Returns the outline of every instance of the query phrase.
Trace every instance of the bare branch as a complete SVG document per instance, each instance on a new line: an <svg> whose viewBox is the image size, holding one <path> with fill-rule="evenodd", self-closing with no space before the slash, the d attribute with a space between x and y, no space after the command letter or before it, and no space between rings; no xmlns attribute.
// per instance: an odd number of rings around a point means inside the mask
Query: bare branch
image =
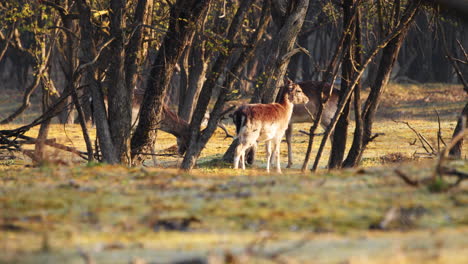
<svg viewBox="0 0 468 264"><path fill-rule="evenodd" d="M419 185L419 181L416 181L411 179L404 173L398 169L395 169L394 171L403 181L409 185L414 187L418 187Z"/></svg>

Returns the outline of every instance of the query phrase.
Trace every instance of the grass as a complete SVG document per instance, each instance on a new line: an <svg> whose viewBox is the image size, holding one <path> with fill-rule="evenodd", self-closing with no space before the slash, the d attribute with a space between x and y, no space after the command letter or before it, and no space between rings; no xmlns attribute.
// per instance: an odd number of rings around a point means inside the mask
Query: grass
<svg viewBox="0 0 468 264"><path fill-rule="evenodd" d="M223 263L215 260L231 255L237 263L274 263L274 259L266 255L284 247L293 247L277 257L289 263L468 263L468 227L468 184L464 183L459 187L448 192L434 193L427 188L415 188L405 185L394 173L395 167L417 179L432 175L435 161L431 159L415 158L422 149L418 143L412 144L416 135L405 125L393 122L390 118L407 121L435 145L438 124L434 116L423 117L423 113L432 113L431 108L409 95L399 99L400 106L390 107L393 95L383 101L384 108L374 127L374 132L385 133L369 145L360 168L336 171L325 171L326 159L322 160L321 169L316 173L301 173L299 169L307 141L306 137L295 131L294 140L295 167L283 170L283 175L265 174L262 147L253 168L243 171L233 171L229 165L213 160L220 157L230 143L219 130L203 152L197 169L189 173L179 171L180 157L158 157L157 167L142 167L130 168L100 164L83 164L70 154L50 149L50 163L41 167L25 167L30 161L22 155L2 161L0 168L0 263L82 263L87 256L97 263L129 263L136 260L160 263L189 258L209 258L210 263ZM79 127L74 125L52 125L51 135L59 142L84 150ZM455 125L456 115L463 105L463 98L443 103L452 113L441 111L443 138L448 141ZM432 85L424 89L419 87L390 86L388 92L418 89L416 95L429 91L431 96L445 94L447 87ZM173 136L160 132L157 141L157 152L165 153L176 143ZM374 230L375 226L386 216L390 208L398 208L402 213L384 230ZM451 166L468 171L468 162L451 160ZM429 98L435 102L442 104L441 98ZM35 137L37 130L32 129L28 135ZM295 126L306 130L309 124ZM286 157L285 144L282 148L282 156ZM448 93L450 98L457 98L456 94ZM13 123L0 129L15 127ZM411 117L406 119L409 108ZM394 163L403 159L406 163Z"/></svg>

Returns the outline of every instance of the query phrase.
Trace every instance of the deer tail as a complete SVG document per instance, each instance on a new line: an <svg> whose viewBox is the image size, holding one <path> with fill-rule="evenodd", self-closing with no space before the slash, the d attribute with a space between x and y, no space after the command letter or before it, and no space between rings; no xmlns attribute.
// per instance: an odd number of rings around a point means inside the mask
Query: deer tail
<svg viewBox="0 0 468 264"><path fill-rule="evenodd" d="M233 119L233 123L235 124L236 128L236 134L238 135L241 129L241 128L245 126L247 121L247 116L243 110L243 108L241 107L234 112L232 117Z"/></svg>

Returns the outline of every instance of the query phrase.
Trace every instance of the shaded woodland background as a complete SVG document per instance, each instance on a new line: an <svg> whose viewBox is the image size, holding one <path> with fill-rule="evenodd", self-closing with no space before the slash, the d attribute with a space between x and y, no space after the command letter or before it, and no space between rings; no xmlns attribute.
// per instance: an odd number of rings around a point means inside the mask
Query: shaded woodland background
<svg viewBox="0 0 468 264"><path fill-rule="evenodd" d="M3 132L5 146L15 148L9 137L16 137L36 125L41 125L35 152L37 162L43 158L42 149L52 117L57 116L60 123L80 123L87 146L86 161L100 160L109 163L138 164L148 157L155 142L158 129L167 129L176 136L184 156L181 168L192 169L206 144L213 134L219 121L228 115L229 105L239 100L268 103L274 100L285 76L295 81L315 80L333 84L341 90L339 110L320 144L324 145L330 137L334 137L329 167L350 167L358 165L367 144L373 140L372 126L381 96L388 82L421 83L434 82L463 84L466 92L468 32L461 8L462 15L430 1L345 0L341 1L267 0L230 1L226 0L125 1L121 0L93 1L78 0L54 1L19 1L0 2L0 77L3 90L12 90L24 94L23 105L12 113L1 113L1 123L12 123L31 103L31 97L41 100L43 115L31 124L16 130ZM92 119L96 125L98 142L91 142L87 130ZM346 138L351 113L356 124L353 138ZM132 106L139 103L138 124L132 123ZM320 121L318 116L310 131L312 136ZM352 141L352 148L345 154L346 140ZM175 116L177 127L168 118L168 111ZM361 98L361 89L369 90L368 98ZM319 149L313 167L317 167L321 154ZM461 116L468 114L466 105ZM461 118L457 130L464 125ZM311 135L309 144L314 143Z"/></svg>

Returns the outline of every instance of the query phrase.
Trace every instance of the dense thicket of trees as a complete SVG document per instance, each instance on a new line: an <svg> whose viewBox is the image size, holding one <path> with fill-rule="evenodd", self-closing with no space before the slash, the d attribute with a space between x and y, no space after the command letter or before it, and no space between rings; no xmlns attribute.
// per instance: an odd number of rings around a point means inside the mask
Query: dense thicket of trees
<svg viewBox="0 0 468 264"><path fill-rule="evenodd" d="M337 0L327 1L281 0L187 0L97 0L36 1L17 0L0 3L0 73L1 89L15 89L24 95L22 107L3 117L2 123L13 122L31 103L31 98L38 89L42 91L44 111L54 104L61 123L80 122L87 144L89 161L94 157L109 163L139 164L156 143L157 131L164 117L164 106L168 105L185 123L187 135L180 143L185 151L182 168L191 169L216 128L217 123L224 113L226 102L248 96L252 102L273 102L285 75L294 80L341 81L340 109L322 142L322 147L335 128L333 148L329 161L329 167L354 166L358 164L368 143L372 141L372 125L380 98L389 80L404 82L463 82L463 76L468 76L468 68L463 62L468 44L466 21L437 6L431 6L429 1ZM351 106L353 104L356 126L351 149L347 155L344 149ZM132 132L132 105L135 89L143 94L137 128ZM98 148L91 146L85 123L92 119L96 122ZM41 124L41 138L46 139L49 120ZM369 98L361 98L361 88L370 90ZM211 115L206 127L201 124L207 112ZM319 151L314 168L322 156ZM40 160L41 145L36 148Z"/></svg>

